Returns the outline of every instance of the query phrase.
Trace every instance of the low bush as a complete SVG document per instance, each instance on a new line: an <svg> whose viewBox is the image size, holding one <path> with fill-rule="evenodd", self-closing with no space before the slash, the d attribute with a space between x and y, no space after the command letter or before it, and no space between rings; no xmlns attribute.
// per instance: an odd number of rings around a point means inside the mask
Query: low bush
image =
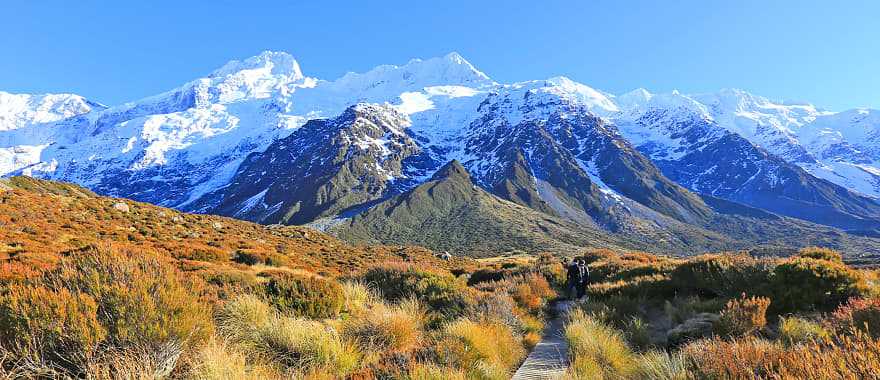
<svg viewBox="0 0 880 380"><path fill-rule="evenodd" d="M820 324L803 318L795 317L788 317L786 318L780 318L779 325L779 338L784 344L788 345L803 344L821 342L827 342L830 338L830 332Z"/></svg>
<svg viewBox="0 0 880 380"><path fill-rule="evenodd" d="M850 300L832 313L828 321L829 325L833 327L840 333L847 333L856 330L861 330L875 338L880 338L880 299L874 298L870 299L866 298L855 298Z"/></svg>
<svg viewBox="0 0 880 380"><path fill-rule="evenodd" d="M750 335L764 328L767 323L766 314L767 310L770 305L770 299L763 297L748 297L744 294L738 299L734 299L729 301L721 312L719 320L715 327L719 335L730 337L741 337Z"/></svg>
<svg viewBox="0 0 880 380"><path fill-rule="evenodd" d="M798 257L809 258L829 261L842 263L843 262L841 254L833 250L828 248L814 247L807 247L799 250L797 254Z"/></svg>
<svg viewBox="0 0 880 380"><path fill-rule="evenodd" d="M719 255L705 255L690 259L679 265L672 271L670 276L674 287L680 292L706 297L735 297L743 293L751 295L766 295L770 287L770 274L773 268L773 262L766 260L757 260L748 256L727 254Z"/></svg>
<svg viewBox="0 0 880 380"><path fill-rule="evenodd" d="M265 284L265 293L270 303L281 311L299 316L318 319L335 317L340 311L345 301L342 287L338 282L308 273L297 273L279 270L273 270L259 274L269 279Z"/></svg>
<svg viewBox="0 0 880 380"><path fill-rule="evenodd" d="M451 276L446 276L417 269L411 266L380 266L371 269L360 276L360 280L374 288L387 300L391 302L397 302L414 297L427 306L430 312L437 316L432 324L435 325L444 321L449 321L461 316L468 304L469 290L464 283Z"/></svg>
<svg viewBox="0 0 880 380"><path fill-rule="evenodd" d="M12 285L0 294L0 345L21 359L39 361L43 360L62 365L71 365L75 368L81 368L95 356L99 348L99 344L106 339L107 331L98 319L98 305L91 296L80 293L74 293L66 289L53 290L43 287Z"/></svg>
<svg viewBox="0 0 880 380"><path fill-rule="evenodd" d="M841 263L802 257L797 257L781 263L774 269L772 278L773 292L771 297L774 304L773 311L780 314L800 311L833 309L850 298L862 296L868 292L867 284L860 273Z"/></svg>
<svg viewBox="0 0 880 380"><path fill-rule="evenodd" d="M698 341L690 344L683 349L692 378L705 379L876 379L880 369L880 341L863 334L837 337L834 344L814 343L788 346L760 339L752 338L728 341L717 339Z"/></svg>
<svg viewBox="0 0 880 380"><path fill-rule="evenodd" d="M116 252L89 247L69 253L56 269L33 281L6 289L0 297L1 344L14 355L29 358L62 369L75 376L83 374L87 370L84 366L92 356L109 352L121 352L133 347L147 351L160 351L169 345L187 346L202 341L213 332L210 307L197 297L201 290L201 286L157 258L145 255L122 254Z"/></svg>

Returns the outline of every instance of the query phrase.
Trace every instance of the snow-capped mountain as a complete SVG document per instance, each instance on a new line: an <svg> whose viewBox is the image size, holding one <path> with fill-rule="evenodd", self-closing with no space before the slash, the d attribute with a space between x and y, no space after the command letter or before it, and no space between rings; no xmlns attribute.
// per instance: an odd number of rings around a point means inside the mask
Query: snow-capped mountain
<svg viewBox="0 0 880 380"><path fill-rule="evenodd" d="M741 120L736 130L729 124L731 111L720 108L721 102L699 103L696 98L677 93L654 95L640 90L620 96L622 112L613 117L624 135L645 154L658 164L665 175L695 192L738 202L781 214L848 229L871 229L877 227L880 216L880 205L875 200L811 175L798 165L817 162L810 153L799 154L793 157L806 157L813 161L808 162L798 159L791 162L769 152L755 142L742 136L748 134L758 141L754 129L748 130ZM742 95L748 104L756 104L753 97L741 92L724 91L712 99L725 99L735 95ZM760 136L767 137L771 133L764 131ZM801 145L790 145L806 151Z"/></svg>
<svg viewBox="0 0 880 380"><path fill-rule="evenodd" d="M395 65L383 65L364 73L349 73L333 81L308 77L289 53L266 52L247 59L228 63L208 75L161 94L118 106L106 107L74 95L27 96L0 93L0 175L22 174L80 183L97 192L198 212L212 212L270 223L298 223L343 218L424 183L445 163L457 159L469 173L474 183L498 197L558 217L617 233L633 233L675 240L707 226L717 215L697 194L710 195L817 222L855 229L871 229L880 217L880 204L865 195L880 195L870 187L874 178L876 112L863 110L834 114L806 105L780 105L738 90L690 96L677 93L656 95L642 89L616 97L563 77L509 84L497 83L457 54ZM714 232L699 230L704 239L721 239Z"/></svg>
<svg viewBox="0 0 880 380"><path fill-rule="evenodd" d="M814 176L824 179L849 189L874 198L880 198L880 159L876 137L880 132L880 112L868 109L854 109L836 113L819 109L811 104L774 102L741 90L727 89L715 93L686 95L676 93L668 94L652 94L640 89L614 98L620 108L630 111L627 119L633 119L632 110L644 109L650 103L669 102L671 97L687 103L685 107L668 105L656 108L686 110L703 115L725 130L741 136L753 144L790 163L796 164Z"/></svg>

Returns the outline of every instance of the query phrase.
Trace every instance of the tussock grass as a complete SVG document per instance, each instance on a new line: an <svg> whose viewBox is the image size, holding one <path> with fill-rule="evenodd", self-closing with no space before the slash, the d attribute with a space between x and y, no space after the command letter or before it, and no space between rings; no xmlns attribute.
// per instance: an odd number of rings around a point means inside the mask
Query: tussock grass
<svg viewBox="0 0 880 380"><path fill-rule="evenodd" d="M389 306L383 303L375 303L369 310L342 322L342 333L356 342L364 351L386 353L411 351L424 343L423 330L425 318L425 311L418 301L410 299L404 301L397 305Z"/></svg>
<svg viewBox="0 0 880 380"><path fill-rule="evenodd" d="M450 363L466 370L469 378L502 379L508 378L525 357L525 351L517 338L509 327L496 322L488 322L480 323L465 319L460 319L446 325L443 329L441 339L438 343L437 349L442 362Z"/></svg>
<svg viewBox="0 0 880 380"><path fill-rule="evenodd" d="M623 334L619 331L591 317L576 309L570 316L570 320L565 329L565 336L569 344L569 349L571 357L571 365L569 376L574 379L621 378L631 375L635 368L637 358L627 344Z"/></svg>

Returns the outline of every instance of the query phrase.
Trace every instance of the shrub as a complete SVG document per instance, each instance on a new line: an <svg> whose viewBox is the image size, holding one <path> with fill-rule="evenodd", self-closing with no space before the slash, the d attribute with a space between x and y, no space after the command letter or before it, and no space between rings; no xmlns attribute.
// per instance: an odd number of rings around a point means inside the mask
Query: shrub
<svg viewBox="0 0 880 380"><path fill-rule="evenodd" d="M797 256L799 257L816 259L842 263L843 262L841 254L833 250L828 248L814 247L807 247L799 250Z"/></svg>
<svg viewBox="0 0 880 380"><path fill-rule="evenodd" d="M466 286L455 278L419 270L411 266L380 266L369 270L361 276L362 281L379 290L380 294L387 300L391 302L397 302L414 297L426 305L431 311L441 316L437 322L452 320L461 315L468 303L468 290Z"/></svg>
<svg viewBox="0 0 880 380"><path fill-rule="evenodd" d="M700 379L876 379L880 369L880 342L863 334L839 337L835 344L812 343L787 347L764 340L752 338L728 341L713 339L694 342L684 348L683 352L688 362L692 377Z"/></svg>
<svg viewBox="0 0 880 380"><path fill-rule="evenodd" d="M652 343L648 324L643 319L636 317L632 317L627 320L623 329L626 338L631 347L638 350L643 351L649 348Z"/></svg>
<svg viewBox="0 0 880 380"><path fill-rule="evenodd" d="M193 339L199 341L209 336L213 329L213 324L210 318L210 307L200 300L197 295L202 292L202 285L184 276L171 265L161 262L158 258L142 255L123 254L91 248L86 248L65 259L55 272L50 273L46 281L56 288L66 287L92 296L98 304L98 316L107 330L110 343L120 346L128 344L145 344L151 342L163 343L170 340L183 342Z"/></svg>
<svg viewBox="0 0 880 380"><path fill-rule="evenodd" d="M853 298L832 313L829 324L842 333L857 330L862 330L874 338L880 338L880 299Z"/></svg>
<svg viewBox="0 0 880 380"><path fill-rule="evenodd" d="M568 341L571 358L571 364L569 377L576 379L611 378L624 378L634 371L637 358L627 345L622 333L594 319L579 311L573 311L570 320L565 329L565 337Z"/></svg>
<svg viewBox="0 0 880 380"><path fill-rule="evenodd" d="M868 292L867 285L859 273L840 263L808 258L793 258L776 266L772 277L774 310L780 313L819 309L827 309L836 307L850 298L860 296Z"/></svg>
<svg viewBox="0 0 880 380"><path fill-rule="evenodd" d="M744 293L740 299L734 299L729 301L721 312L716 329L721 336L739 337L752 334L762 329L766 326L766 314L767 310L770 305L770 299L763 297L747 297Z"/></svg>
<svg viewBox="0 0 880 380"><path fill-rule="evenodd" d="M450 364L464 369L469 374L469 378L507 379L526 354L519 340L507 326L499 323L479 323L465 319L460 319L445 326L441 334L441 340L437 343L436 351L441 363Z"/></svg>
<svg viewBox="0 0 880 380"><path fill-rule="evenodd" d="M828 331L818 323L810 321L806 319L795 317L780 318L779 329L779 339L787 345L820 342L825 342L830 339L830 335Z"/></svg>
<svg viewBox="0 0 880 380"><path fill-rule="evenodd" d="M511 295L518 305L532 312L537 312L541 310L544 305L545 299L552 297L556 294L550 286L547 280L542 276L536 273L532 273L516 278L514 287Z"/></svg>
<svg viewBox="0 0 880 380"><path fill-rule="evenodd" d="M756 260L750 257L741 255L703 255L689 260L676 267L670 275L674 287L680 291L706 297L735 297L742 293L753 295L764 295L768 292L770 275L772 268L772 262L761 260Z"/></svg>
<svg viewBox="0 0 880 380"><path fill-rule="evenodd" d="M243 264L247 265L251 265L264 264L268 261L268 254L264 252L253 251L238 249L232 257L232 261Z"/></svg>
<svg viewBox="0 0 880 380"><path fill-rule="evenodd" d="M43 359L56 363L81 367L97 353L99 343L105 340L107 332L98 319L97 314L98 306L92 297L79 293L73 293L66 289L53 290L41 287L13 285L0 295L0 346L13 352L16 357L39 361Z"/></svg>
<svg viewBox="0 0 880 380"><path fill-rule="evenodd" d="M184 345L189 342L199 342L211 334L213 327L209 306L199 299L200 283L191 281L169 265L151 256L123 254L90 247L70 253L65 257L56 269L31 283L8 289L0 301L0 321L4 326L3 333L4 345L19 354L37 354L39 360L48 364L63 367L75 374L83 372L85 360L99 347L102 352L124 352L132 348L150 351L152 346L157 351L170 345ZM24 351L14 349L23 343L43 345L41 349Z"/></svg>
<svg viewBox="0 0 880 380"><path fill-rule="evenodd" d="M674 296L677 289L673 287L669 277L662 275L639 276L628 280L621 280L589 284L588 289L589 295L601 298L617 297L619 296L631 298L668 298Z"/></svg>
<svg viewBox="0 0 880 380"><path fill-rule="evenodd" d="M472 273L471 273L467 281L467 285L470 286L485 282L498 281L503 280L507 276L511 274L511 271L506 270L486 269L480 269Z"/></svg>
<svg viewBox="0 0 880 380"><path fill-rule="evenodd" d="M479 292L474 295L472 302L468 302L463 315L467 319L478 322L497 322L505 324L514 331L522 332L527 330L522 317L515 312L516 305L512 298L504 292Z"/></svg>
<svg viewBox="0 0 880 380"><path fill-rule="evenodd" d="M706 299L702 299L696 296L691 296L683 298L675 298L670 301L668 299L664 304L664 310L666 314L675 325L683 322L697 314L704 313L718 313L724 308L725 304L723 299L716 298Z"/></svg>
<svg viewBox="0 0 880 380"><path fill-rule="evenodd" d="M265 293L270 303L282 312L288 312L298 316L313 318L328 318L336 316L340 311L345 301L342 287L339 283L313 274L273 270L259 274L268 278L265 287Z"/></svg>

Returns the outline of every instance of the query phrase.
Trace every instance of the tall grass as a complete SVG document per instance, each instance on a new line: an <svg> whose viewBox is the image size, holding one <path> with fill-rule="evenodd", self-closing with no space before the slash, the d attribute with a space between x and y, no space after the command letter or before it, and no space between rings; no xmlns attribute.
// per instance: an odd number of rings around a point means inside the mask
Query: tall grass
<svg viewBox="0 0 880 380"><path fill-rule="evenodd" d="M420 346L424 342L423 329L425 318L425 311L418 301L412 299L404 301L397 305L389 306L383 303L376 303L370 308L359 315L343 321L342 326L342 332L356 342L364 351L381 353L404 352L410 351Z"/></svg>
<svg viewBox="0 0 880 380"><path fill-rule="evenodd" d="M437 352L442 361L462 368L469 373L468 378L499 379L504 379L508 378L525 357L525 350L511 329L505 325L495 322L485 322L481 323L465 319L460 319L446 325L441 333L442 338L438 343Z"/></svg>
<svg viewBox="0 0 880 380"><path fill-rule="evenodd" d="M565 329L565 337L568 341L571 358L571 366L569 376L575 379L601 379L624 378L632 374L635 368L637 357L631 350L621 332L591 317L579 310L575 310L570 316L570 320Z"/></svg>

